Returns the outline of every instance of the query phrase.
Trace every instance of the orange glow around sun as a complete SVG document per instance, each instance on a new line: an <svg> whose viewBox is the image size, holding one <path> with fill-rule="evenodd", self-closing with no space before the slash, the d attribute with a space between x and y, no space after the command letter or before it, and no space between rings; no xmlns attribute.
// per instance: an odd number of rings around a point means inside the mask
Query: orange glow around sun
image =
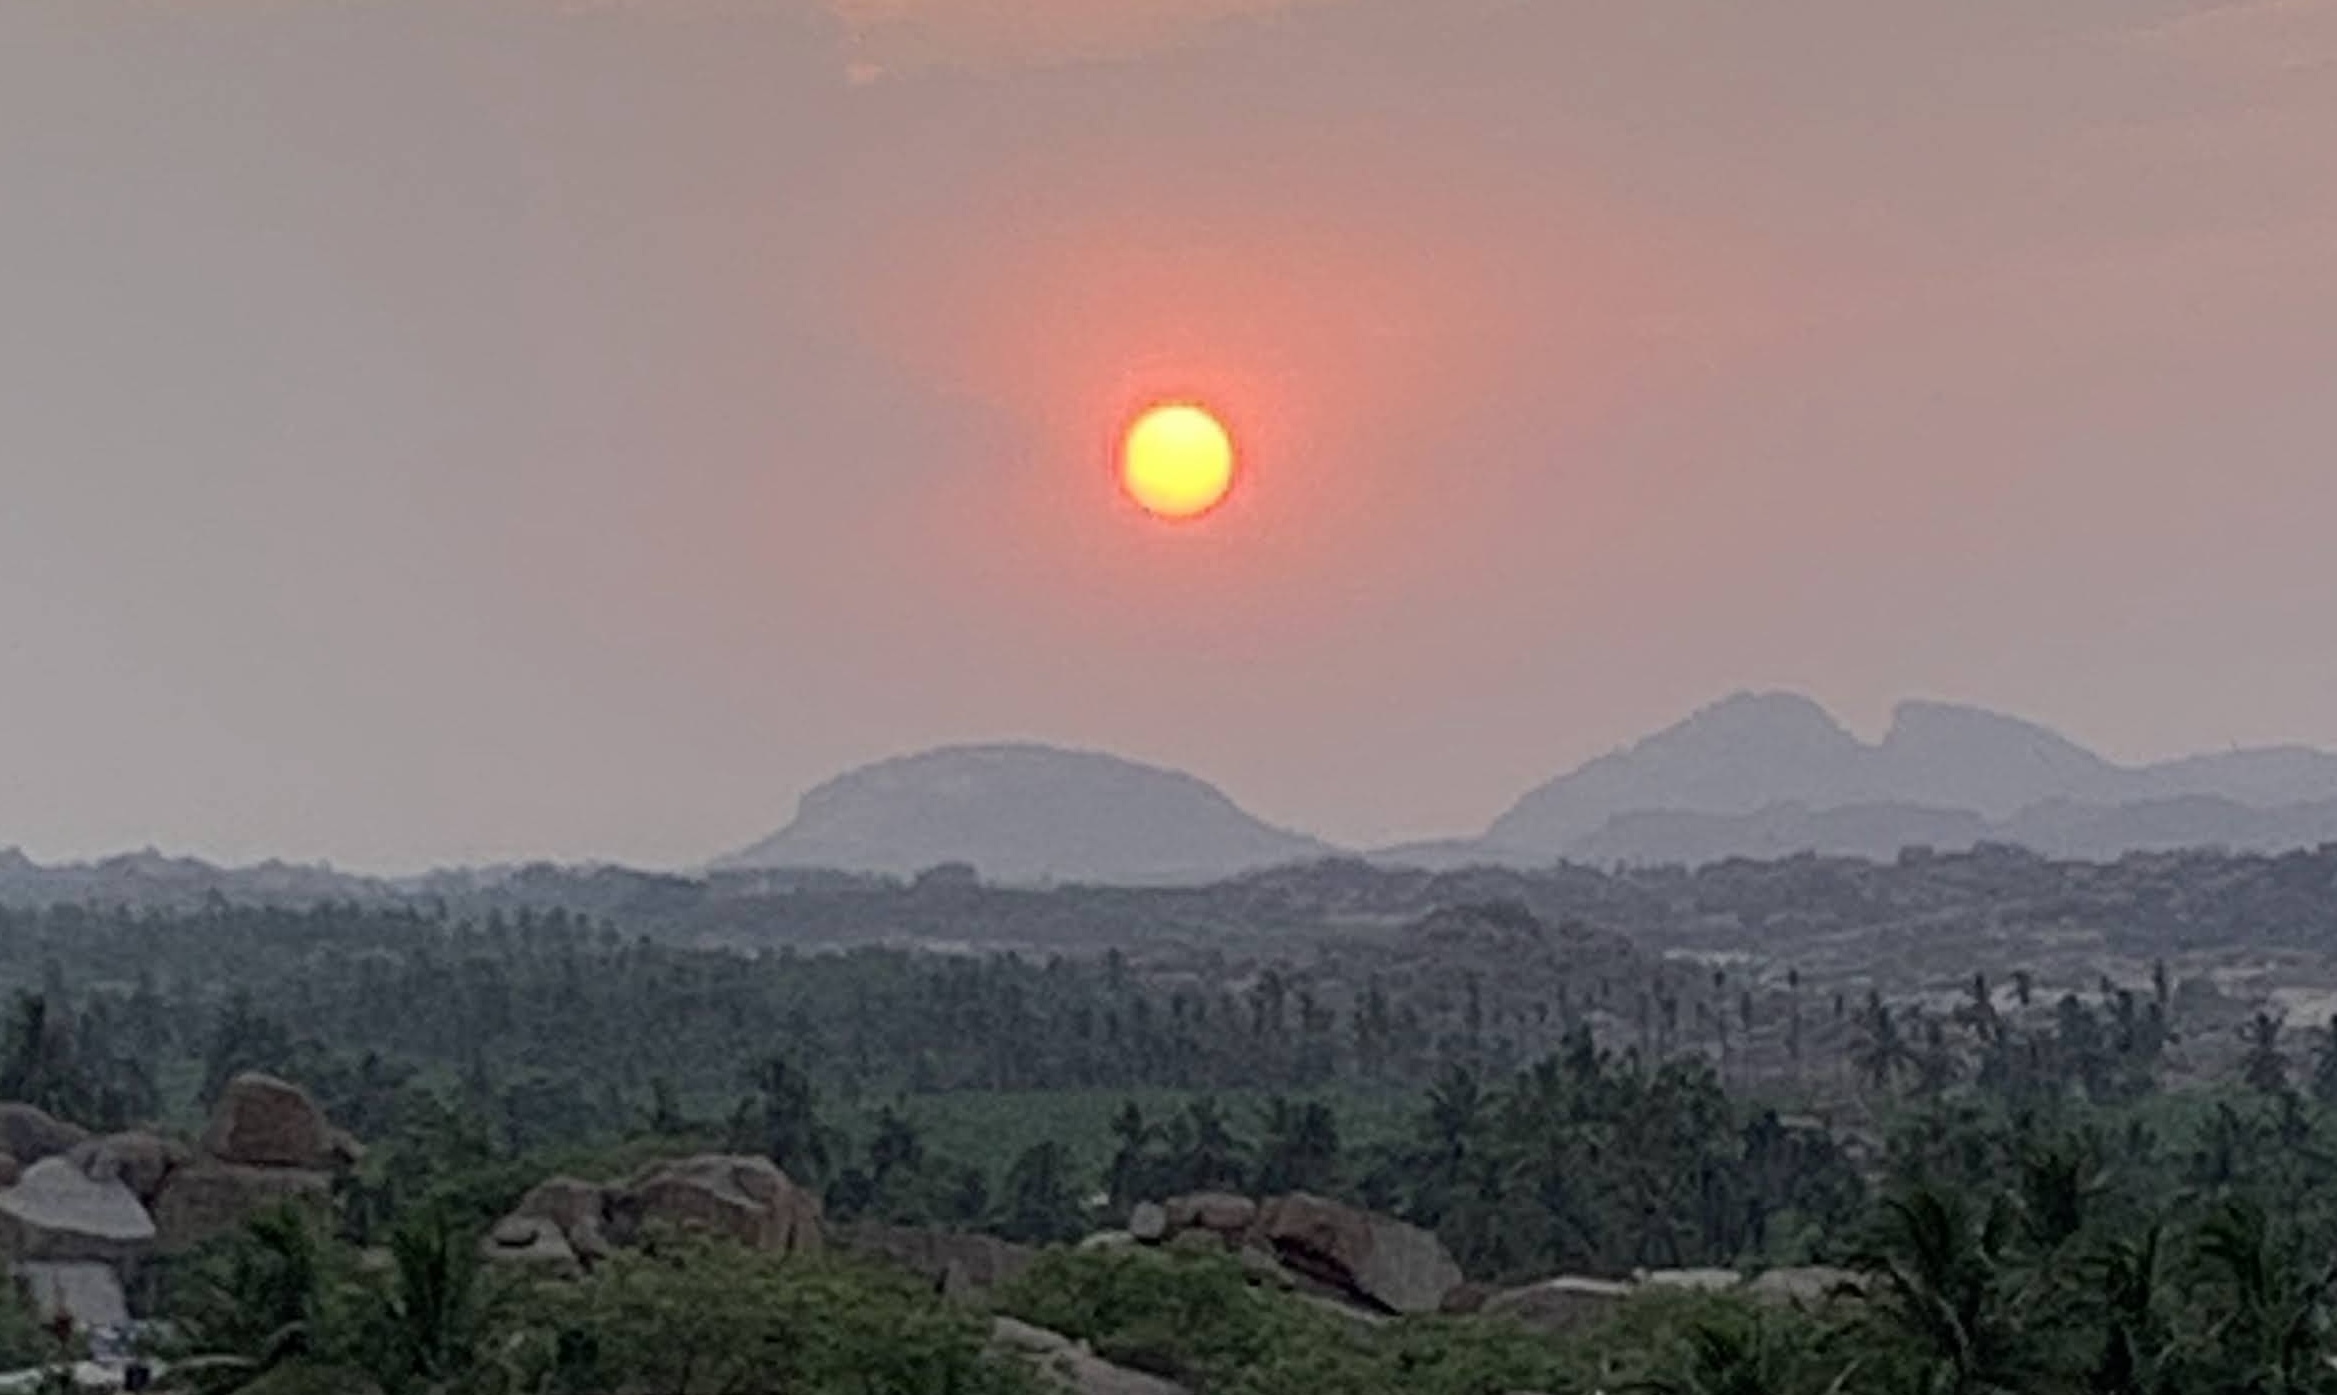
<svg viewBox="0 0 2337 1395"><path fill-rule="evenodd" d="M1128 431L1121 454L1121 480L1131 498L1150 513L1169 520L1197 519L1224 501L1234 482L1236 459L1231 435L1217 418L1201 406L1183 403L1156 406L1139 417Z"/></svg>

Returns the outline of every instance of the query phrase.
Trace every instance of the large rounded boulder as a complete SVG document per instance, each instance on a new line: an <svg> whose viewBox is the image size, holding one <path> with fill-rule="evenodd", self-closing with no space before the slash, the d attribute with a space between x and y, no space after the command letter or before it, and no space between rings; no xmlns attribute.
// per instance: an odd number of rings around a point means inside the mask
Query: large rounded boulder
<svg viewBox="0 0 2337 1395"><path fill-rule="evenodd" d="M51 1156L28 1166L14 1184L0 1191L0 1250L15 1260L125 1262L149 1253L157 1237L157 1226L135 1194L120 1181L92 1179L66 1157Z"/></svg>
<svg viewBox="0 0 2337 1395"><path fill-rule="evenodd" d="M309 1095L297 1086L270 1075L249 1071L230 1080L216 1104L202 1144L205 1152L223 1162L247 1166L322 1169L341 1164L346 1146Z"/></svg>
<svg viewBox="0 0 2337 1395"><path fill-rule="evenodd" d="M1436 1235L1412 1225L1300 1192L1273 1199L1262 1208L1257 1223L1257 1237L1271 1244L1281 1262L1294 1272L1332 1286L1394 1314L1437 1313L1446 1295L1463 1283L1463 1273Z"/></svg>

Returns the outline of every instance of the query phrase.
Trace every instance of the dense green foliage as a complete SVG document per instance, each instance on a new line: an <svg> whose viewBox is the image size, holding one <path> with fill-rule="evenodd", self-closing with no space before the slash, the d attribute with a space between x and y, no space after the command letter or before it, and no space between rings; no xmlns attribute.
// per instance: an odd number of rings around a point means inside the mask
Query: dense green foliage
<svg viewBox="0 0 2337 1395"><path fill-rule="evenodd" d="M1056 1250L999 1300L1013 1313L1209 1395L1654 1391L1805 1395L1841 1391L2130 1395L2337 1390L2337 1024L2300 1034L2273 1013L2197 1028L2172 977L2049 996L1976 978L1955 1005L1812 1000L1843 1049L1805 1059L1798 980L1777 1003L1732 992L1721 971L1673 996L1657 978L1630 1002L1589 981L1541 1014L1468 977L1377 983L1336 1004L1299 971L1261 970L1236 991L1141 975L1117 958L1049 961L891 952L754 955L633 940L559 911L467 923L409 909L256 910L219 904L192 914L0 913L0 985L16 991L0 1035L0 1091L98 1127L187 1122L235 1071L266 1068L299 1080L372 1147L324 1231L277 1215L167 1276L182 1375L212 1389L645 1395L1018 1394L1026 1374L985 1357L985 1320L903 1279L842 1262L762 1257L664 1235L568 1283L524 1282L478 1261L480 1231L548 1173L619 1177L650 1157L713 1149L763 1154L823 1196L830 1217L960 1227L1051 1246L1118 1223L1134 1201L1201 1189L1333 1195L1434 1228L1476 1281L1687 1267L1826 1264L1858 1270L1868 1296L1800 1310L1714 1296L1634 1299L1607 1321L1557 1337L1480 1316L1409 1319L1364 1331L1215 1257ZM2166 1090L2170 1057L2212 1029L2229 1077L2216 1093ZM56 1349L23 1312L0 1305L0 1355L43 1361ZM1745 1068L1755 1031L1770 1031L1783 1079ZM1503 910L1476 919L1527 936L1531 917Z"/></svg>
<svg viewBox="0 0 2337 1395"><path fill-rule="evenodd" d="M216 905L196 914L0 913L0 974L21 984L6 1064L39 1087L26 1092L100 1128L195 1109L238 1070L265 1069L305 1083L337 1122L383 1145L350 1190L349 1233L375 1240L398 1214L426 1201L482 1222L528 1185L524 1156L662 1141L761 1152L826 1195L832 1214L983 1227L1036 1243L1073 1237L1093 1222L1084 1205L1099 1178L1118 1199L1206 1187L1323 1191L1402 1211L1446 1231L1465 1261L1489 1273L1717 1260L1770 1245L1777 1217L1793 1233L1836 1225L1855 1192L1816 1136L1734 1106L1699 1057L1651 1070L1596 1048L1586 1026L1570 1029L1563 1058L1512 1074L1473 980L1449 1004L1374 985L1344 1018L1271 968L1238 996L1142 982L1123 962L942 957L887 951L757 956L628 940L557 911L468 925L412 911L327 907L301 912ZM1121 1114L1111 1138L1038 1136L1009 1154L952 1155L926 1143L919 1103L995 1093L1123 1089L1155 1102ZM1365 1137L1342 1125L1340 1106L1435 1081L1425 1112ZM1501 933L1538 933L1521 910L1484 913Z"/></svg>
<svg viewBox="0 0 2337 1395"><path fill-rule="evenodd" d="M619 1256L579 1283L541 1286L522 1307L502 1339L507 1377L517 1389L579 1395L616 1390L656 1391L664 1395L745 1395L765 1391L807 1395L1016 1395L1036 1388L1025 1373L985 1356L986 1324L970 1313L947 1308L905 1280L846 1264L799 1257L783 1263L727 1246L674 1239Z"/></svg>
<svg viewBox="0 0 2337 1395"><path fill-rule="evenodd" d="M1443 1041L1422 1009L1386 997L1346 1022L1272 972L1241 997L1142 984L1114 956L1097 961L949 957L876 950L826 955L750 954L631 940L558 911L469 924L414 911L325 906L302 912L220 905L198 914L0 910L0 980L72 1009L37 1028L47 1043L19 1097L53 1101L99 1122L144 1114L169 1101L163 1087L191 1067L203 1097L237 1069L268 1068L318 1083L362 1132L417 1070L493 1089L506 1132L523 1145L572 1138L662 1112L667 1117L734 1098L751 1063L778 1057L817 1064L818 1083L852 1098L959 1090L1305 1088L1342 1078L1421 1079L1469 1043Z"/></svg>
<svg viewBox="0 0 2337 1395"><path fill-rule="evenodd" d="M435 1392L569 1394L632 1391L669 1395L1032 1395L1029 1373L986 1353L986 1323L897 1275L801 1255L787 1260L680 1235L662 1235L573 1281L532 1281L483 1267L476 1236L429 1212L410 1219L392 1238L388 1264L367 1266L287 1213L261 1218L244 1234L215 1246L181 1276L171 1368L184 1383L207 1390Z"/></svg>
<svg viewBox="0 0 2337 1395"><path fill-rule="evenodd" d="M70 1339L60 1340L60 1335L41 1321L41 1317L14 1284L0 1286L0 1369L15 1369L53 1361L73 1353L74 1344Z"/></svg>
<svg viewBox="0 0 2337 1395"><path fill-rule="evenodd" d="M1560 1343L1498 1323L1462 1320L1403 1324L1383 1330L1358 1331L1353 1322L1272 1290L1250 1287L1233 1261L1220 1257L1123 1251L1051 1254L1002 1298L1006 1309L1026 1321L1087 1340L1106 1359L1205 1391L1260 1395L1304 1395L1325 1390L1360 1395L1473 1395L1477 1392L1573 1388L1574 1363Z"/></svg>

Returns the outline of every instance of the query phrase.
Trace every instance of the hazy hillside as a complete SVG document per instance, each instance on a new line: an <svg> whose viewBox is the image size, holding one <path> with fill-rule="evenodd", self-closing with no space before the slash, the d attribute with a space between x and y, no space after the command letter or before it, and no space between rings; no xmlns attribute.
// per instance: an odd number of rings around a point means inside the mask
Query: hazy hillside
<svg viewBox="0 0 2337 1395"><path fill-rule="evenodd" d="M2138 767L2118 765L2037 724L1975 708L1928 702L1903 703L1880 742L1864 743L1809 698L1787 693L1743 693L1701 710L1672 727L1536 788L1493 823L1480 848L1484 855L1514 861L1578 858L1694 861L1729 855L1762 856L1806 850L1885 856L1903 842L1963 847L1987 837L2032 843L2044 850L2089 855L2194 844L2260 848L2310 846L2328 834L2324 804L2337 799L2337 756L2295 747L2236 751Z"/></svg>
<svg viewBox="0 0 2337 1395"><path fill-rule="evenodd" d="M1780 802L1827 808L1879 797L1865 747L1815 702L1795 694L1734 695L1620 752L1601 757L1528 793L1489 828L1485 841L1501 848L1558 855L1618 815L1661 811L1743 815Z"/></svg>
<svg viewBox="0 0 2337 1395"><path fill-rule="evenodd" d="M2113 807L2056 801L2035 806L2003 824L1995 836L2058 857L2104 859L2127 853L2217 847L2239 851L2276 852L2337 844L2337 800L2323 800L2265 809L2209 794L2138 801Z"/></svg>
<svg viewBox="0 0 2337 1395"><path fill-rule="evenodd" d="M0 905L100 904L154 908L199 906L216 897L252 904L305 905L329 901L378 903L398 899L399 890L386 882L340 873L328 867L268 862L245 868L226 868L196 859L168 856L152 849L87 862L47 865L34 862L18 848L0 846Z"/></svg>
<svg viewBox="0 0 2337 1395"><path fill-rule="evenodd" d="M2092 859L2192 847L2273 853L2337 842L2337 755L2294 746L2227 751L2141 766L2118 765L2039 724L1967 706L1907 701L1878 742L1863 742L1813 700L1792 693L1741 693L1529 791L1482 836L1423 841L1370 852L1371 863L1437 870L1493 865L1701 863L1812 852L1888 860L1908 846L1958 852L1984 842L2014 843L2053 856ZM1321 839L1266 824L1196 777L1099 753L1015 744L947 748L865 766L803 795L795 819L773 836L711 864L729 894L764 894L912 876L942 863L968 863L993 882L1189 885L1337 853ZM284 906L327 900L400 901L478 911L561 904L624 920L660 919L695 900L692 877L595 865L453 869L395 882L276 862L230 870L149 850L76 865L39 866L12 849L0 849L0 904L102 903L185 908L214 896Z"/></svg>
<svg viewBox="0 0 2337 1395"><path fill-rule="evenodd" d="M1260 822L1210 785L1184 774L1104 755L1029 744L947 748L870 765L844 774L803 796L796 819L772 837L719 861L719 869L820 867L906 875L941 863L968 863L992 880L1139 883L1199 881L1328 852L1327 844Z"/></svg>

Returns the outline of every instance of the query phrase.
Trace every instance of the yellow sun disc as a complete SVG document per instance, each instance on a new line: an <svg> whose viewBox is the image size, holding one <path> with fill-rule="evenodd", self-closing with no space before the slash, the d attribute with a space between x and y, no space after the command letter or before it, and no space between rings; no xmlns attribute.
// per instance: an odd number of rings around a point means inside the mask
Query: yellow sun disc
<svg viewBox="0 0 2337 1395"><path fill-rule="evenodd" d="M1222 502L1232 487L1236 457L1228 430L1205 409L1187 404L1159 406L1143 414L1130 429L1123 446L1121 468L1123 484L1130 496L1147 511L1165 519L1191 519L1205 514Z"/></svg>

